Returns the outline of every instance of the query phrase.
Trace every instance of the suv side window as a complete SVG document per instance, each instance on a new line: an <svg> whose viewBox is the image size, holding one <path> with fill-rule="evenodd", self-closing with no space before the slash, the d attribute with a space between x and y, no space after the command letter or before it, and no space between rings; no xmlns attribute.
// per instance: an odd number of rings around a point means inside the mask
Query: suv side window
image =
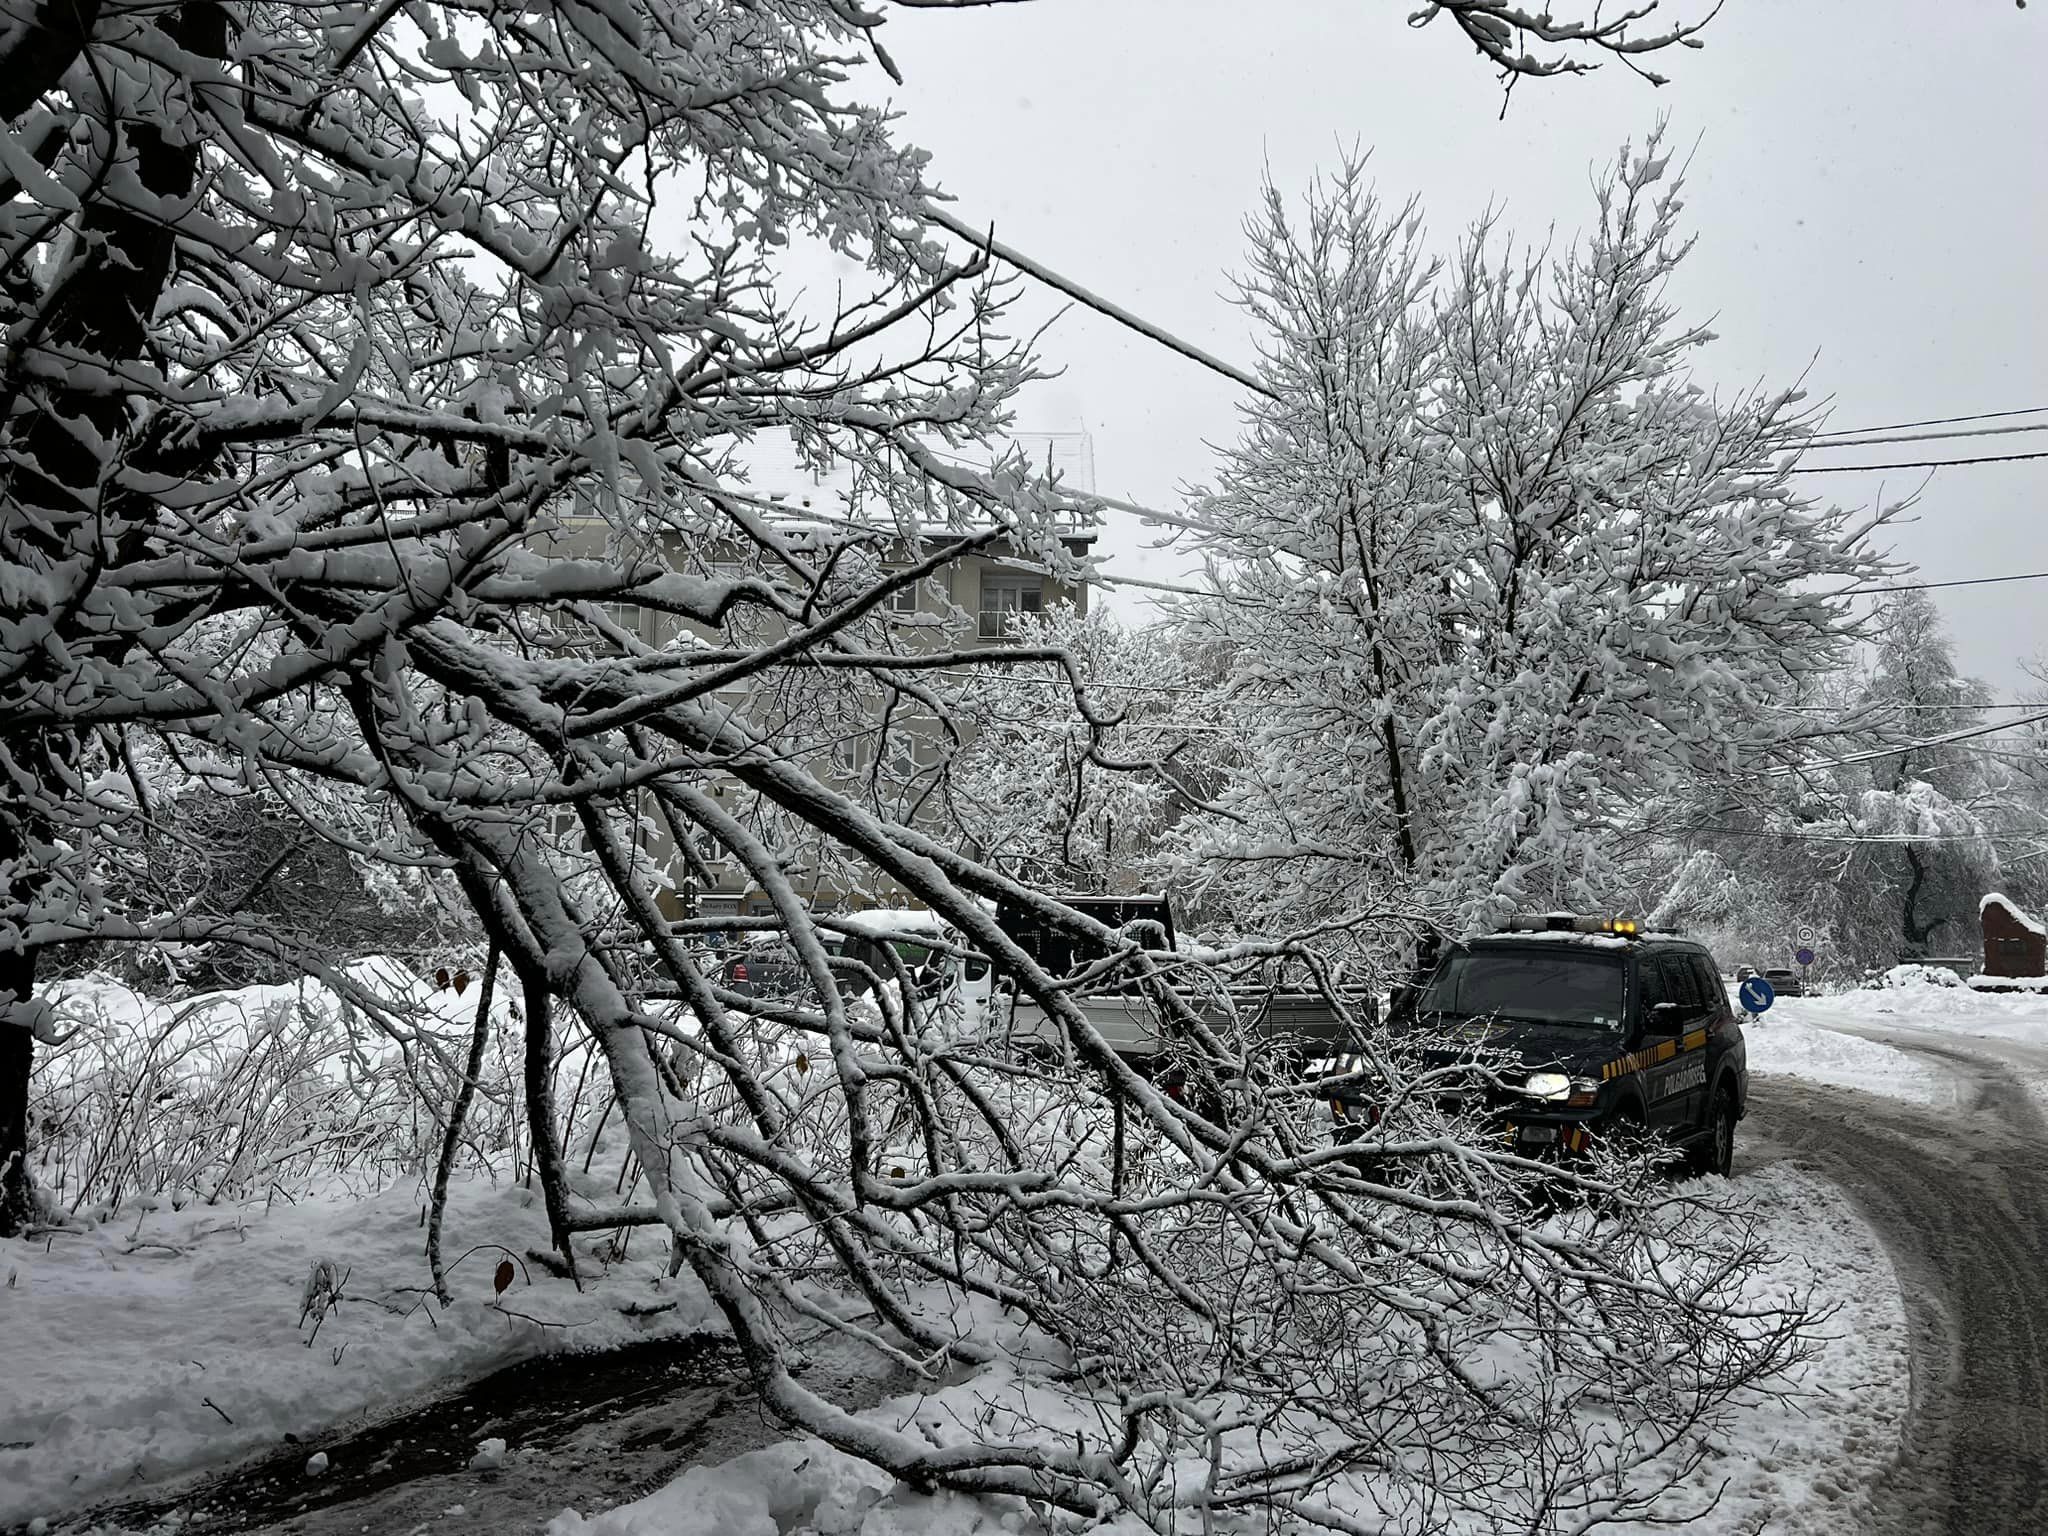
<svg viewBox="0 0 2048 1536"><path fill-rule="evenodd" d="M1699 987L1697 975L1690 963L1690 957L1682 953L1667 953L1663 958L1663 963L1671 977L1670 988L1673 999L1685 1003L1689 1014L1704 1008L1708 1001L1707 994Z"/></svg>
<svg viewBox="0 0 2048 1536"><path fill-rule="evenodd" d="M1727 993L1710 959L1706 955L1694 954L1689 957L1694 975L1703 992L1706 1013L1716 1019L1729 1013Z"/></svg>
<svg viewBox="0 0 2048 1536"><path fill-rule="evenodd" d="M1673 1032L1677 1024L1697 1017L1705 1001L1698 995L1695 979L1683 956L1667 953L1656 957L1656 967L1661 974L1664 1000L1681 1006L1676 1019L1668 1018L1661 1024L1652 1023L1653 1031L1660 1033Z"/></svg>
<svg viewBox="0 0 2048 1536"><path fill-rule="evenodd" d="M1639 1015L1643 1029L1654 1031L1658 1027L1655 1017L1656 1006L1670 998L1659 957L1651 955L1639 955L1636 966Z"/></svg>

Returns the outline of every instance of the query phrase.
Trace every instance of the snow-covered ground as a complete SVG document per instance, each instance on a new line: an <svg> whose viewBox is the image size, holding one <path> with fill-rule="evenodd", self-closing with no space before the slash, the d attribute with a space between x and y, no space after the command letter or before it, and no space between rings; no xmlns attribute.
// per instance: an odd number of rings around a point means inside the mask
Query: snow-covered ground
<svg viewBox="0 0 2048 1536"><path fill-rule="evenodd" d="M1874 1025L1897 1024L1922 1029L2048 1046L2048 996L2028 991L2004 993L1987 992L1961 986L1909 985L1864 989L1831 995L1782 1000L1765 1018L1774 1017L1782 1008L1790 1018L1821 1026L1839 1023Z"/></svg>
<svg viewBox="0 0 2048 1536"><path fill-rule="evenodd" d="M527 1248L548 1246L539 1197L518 1186L471 1177L452 1187L443 1240L455 1301L444 1310L417 1289L427 1284L421 1190L410 1182L364 1198L341 1192L236 1206L125 1207L113 1222L0 1249L0 1340L0 1528L59 1513L98 1496L277 1446L287 1434L305 1435L367 1410L386 1411L546 1349L591 1349L706 1326L712 1311L692 1279L665 1279L666 1244L646 1233L584 1293L524 1258ZM300 1318L309 1274L322 1259L333 1263L343 1299L318 1325ZM513 1281L499 1298L493 1280L509 1249Z"/></svg>
<svg viewBox="0 0 2048 1536"><path fill-rule="evenodd" d="M1901 967L1889 985L1820 996L1780 999L1765 1015L1745 1025L1751 1070L1881 1093L1923 1104L1944 1105L1955 1102L1956 1080L1927 1060L1885 1043L1843 1031L1851 1028L1916 1031L2005 1042L2048 1056L2048 996L2038 992L1993 993L1967 988L1950 978L1938 983L1928 978L1923 967ZM2048 1108L2048 1069L2033 1071L2017 1060L2012 1064L2037 1098Z"/></svg>
<svg viewBox="0 0 2048 1536"><path fill-rule="evenodd" d="M1951 1102L1954 1093L1948 1077L1893 1046L1832 1030L1808 1014L1805 1007L1823 999L1784 999L1762 1017L1744 1024L1748 1059L1753 1073L1787 1076L1870 1092L1928 1105Z"/></svg>
<svg viewBox="0 0 2048 1536"><path fill-rule="evenodd" d="M1695 1473L1669 1495L1668 1516L1700 1515L1684 1529L1705 1536L1772 1530L1828 1535L1865 1529L1870 1488L1894 1458L1907 1405L1906 1324L1892 1270L1873 1234L1831 1187L1785 1165L1773 1165L1738 1181L1766 1218L1764 1232L1779 1257L1758 1288L1757 1299L1789 1302L1802 1295L1834 1307L1822 1352L1800 1371L1791 1396L1746 1402L1726 1433L1715 1438ZM771 1536L799 1530L826 1536L986 1536L1043 1529L1018 1500L920 1492L815 1440L790 1440L714 1466L695 1468L645 1499L590 1517L565 1509L548 1527L549 1536ZM1021 1419L1054 1433L1063 1422L1095 1432L1102 1418L1097 1406L1004 1364L946 1388L881 1404L866 1415L893 1428L949 1444L1002 1433ZM1094 1529L1135 1536L1142 1527L1129 1516ZM1647 1524L1609 1528L1644 1533L1669 1527Z"/></svg>
<svg viewBox="0 0 2048 1536"><path fill-rule="evenodd" d="M539 1199L517 1184L468 1175L452 1191L445 1241L458 1300L445 1311L424 1297L422 1190L412 1180L366 1192L360 1175L321 1191L235 1203L126 1199L113 1218L38 1243L8 1247L0 1319L9 1365L0 1375L0 1527L31 1519L310 1435L353 1416L388 1413L538 1351L597 1347L713 1325L712 1311L692 1281L665 1279L666 1244L648 1232L584 1294L522 1257L547 1242ZM1784 1165L1742 1176L1781 1258L1765 1280L1765 1296L1788 1300L1796 1290L1837 1309L1821 1356L1801 1371L1795 1398L1749 1403L1670 1504L1674 1515L1713 1505L1690 1530L1857 1530L1863 1492L1892 1457L1905 1404L1905 1330L1895 1282L1874 1237L1832 1189ZM809 1528L824 1536L1035 1529L1030 1513L1003 1501L921 1494L814 1442L791 1442L689 1474L644 1501L587 1518L565 1510L552 1525L556 1535L749 1536ZM2048 999L1910 986L1827 998L1787 999L1747 1029L1753 1068L1939 1103L1948 1081L1902 1051L1833 1030L1831 1023L1886 1023L2048 1041ZM1007 1366L873 1413L940 1440L981 1434L1028 1398L1034 1423L1099 1425L1100 1407ZM317 1327L301 1314L308 1273L323 1259L335 1264L343 1300ZM512 1287L497 1299L493 1274L508 1249L516 1262ZM103 987L80 999L105 1014L118 1002Z"/></svg>

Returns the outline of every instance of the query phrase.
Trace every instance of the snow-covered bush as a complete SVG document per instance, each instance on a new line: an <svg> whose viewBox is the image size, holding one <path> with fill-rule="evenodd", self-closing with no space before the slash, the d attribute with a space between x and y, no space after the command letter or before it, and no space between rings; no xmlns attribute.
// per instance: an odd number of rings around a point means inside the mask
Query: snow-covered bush
<svg viewBox="0 0 2048 1536"><path fill-rule="evenodd" d="M1918 988L1954 989L1963 987L1965 981L1950 968L1910 963L1892 967L1883 973L1879 983L1883 988L1904 990Z"/></svg>
<svg viewBox="0 0 2048 1536"><path fill-rule="evenodd" d="M334 1179L366 1188L432 1169L469 1030L460 999L417 981L387 960L352 965L340 980L373 999L390 1030L372 1025L364 1009L313 981L163 999L104 977L83 977L52 989L62 1038L43 1053L30 1098L38 1179L55 1205L74 1214L108 1210L138 1195L213 1204ZM462 1153L467 1165L513 1170L523 1138L519 1109L516 1024L501 1010L481 1086L483 1103L468 1119Z"/></svg>

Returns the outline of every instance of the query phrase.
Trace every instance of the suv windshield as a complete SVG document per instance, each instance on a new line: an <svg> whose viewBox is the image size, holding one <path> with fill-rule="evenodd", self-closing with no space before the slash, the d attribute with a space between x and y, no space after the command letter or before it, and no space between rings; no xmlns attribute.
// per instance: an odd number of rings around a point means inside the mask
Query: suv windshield
<svg viewBox="0 0 2048 1536"><path fill-rule="evenodd" d="M1552 954L1529 948L1453 953L1418 998L1418 1011L1446 1016L1499 1016L1620 1031L1624 1020L1624 966L1620 958L1560 947Z"/></svg>

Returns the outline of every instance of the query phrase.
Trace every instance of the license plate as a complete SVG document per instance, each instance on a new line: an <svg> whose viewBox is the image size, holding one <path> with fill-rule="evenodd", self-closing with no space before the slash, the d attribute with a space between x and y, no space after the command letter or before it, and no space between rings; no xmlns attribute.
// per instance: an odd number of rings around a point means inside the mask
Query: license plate
<svg viewBox="0 0 2048 1536"><path fill-rule="evenodd" d="M1548 1125L1526 1126L1520 1128L1519 1137L1522 1142L1530 1144L1546 1144L1556 1141L1558 1133L1557 1127Z"/></svg>

